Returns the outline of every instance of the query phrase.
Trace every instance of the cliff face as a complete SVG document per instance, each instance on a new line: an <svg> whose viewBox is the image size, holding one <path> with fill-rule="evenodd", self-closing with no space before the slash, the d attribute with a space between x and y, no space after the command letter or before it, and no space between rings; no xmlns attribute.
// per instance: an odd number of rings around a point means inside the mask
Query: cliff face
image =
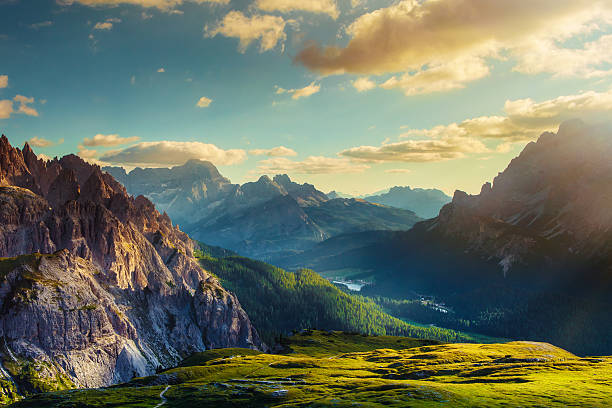
<svg viewBox="0 0 612 408"><path fill-rule="evenodd" d="M0 140L0 257L18 257L0 260L0 334L4 339L4 360L16 358L18 365L44 362L50 377L64 378L78 386L95 387L128 380L135 375L148 375L160 367L168 367L192 352L218 347L262 347L257 333L234 295L224 290L216 279L200 267L193 255L193 245L189 237L172 224L168 217L157 212L149 200L141 196L134 198L108 174L72 155L46 162L38 160L27 144L23 150L12 148L4 135ZM30 385L17 382L18 389L26 389Z"/></svg>

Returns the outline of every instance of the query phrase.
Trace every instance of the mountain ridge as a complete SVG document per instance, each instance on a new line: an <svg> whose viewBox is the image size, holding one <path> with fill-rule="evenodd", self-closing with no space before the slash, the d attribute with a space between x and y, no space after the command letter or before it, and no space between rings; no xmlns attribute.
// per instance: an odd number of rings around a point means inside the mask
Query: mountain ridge
<svg viewBox="0 0 612 408"><path fill-rule="evenodd" d="M113 177L74 155L48 161L38 159L27 143L22 150L12 147L4 134L0 139L0 261L3 281L0 285L0 303L3 309L0 326L4 340L3 359L12 361L9 371L20 392L37 392L67 387L55 379L60 377L77 386L95 387L129 380L135 375L147 375L162 367L168 367L195 351L218 347L236 346L265 348L236 297L223 289L215 277L202 269L193 255L194 245L188 236L171 223L169 217L156 211L152 203L143 196L133 197Z"/></svg>

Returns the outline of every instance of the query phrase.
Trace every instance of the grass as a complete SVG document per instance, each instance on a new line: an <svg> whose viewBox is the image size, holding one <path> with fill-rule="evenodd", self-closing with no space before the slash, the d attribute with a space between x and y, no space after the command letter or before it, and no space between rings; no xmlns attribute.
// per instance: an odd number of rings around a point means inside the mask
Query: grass
<svg viewBox="0 0 612 408"><path fill-rule="evenodd" d="M495 407L518 406L581 406L604 407L612 405L612 357L581 358L546 343L512 342L501 344L443 344L431 341L384 336L370 337L338 332L307 331L284 339L287 354L265 354L240 349L214 350L201 353L183 362L181 366L150 377L136 379L129 383L104 389L68 391L39 395L16 403L13 407L153 407L162 401L159 395L169 384L164 407L339 407L480 406Z"/></svg>

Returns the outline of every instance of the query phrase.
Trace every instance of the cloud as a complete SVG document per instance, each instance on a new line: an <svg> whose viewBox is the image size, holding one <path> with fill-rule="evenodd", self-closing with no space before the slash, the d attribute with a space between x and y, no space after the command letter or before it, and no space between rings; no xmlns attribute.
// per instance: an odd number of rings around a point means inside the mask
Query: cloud
<svg viewBox="0 0 612 408"><path fill-rule="evenodd" d="M574 76L591 77L599 77L612 74L612 70L608 67L612 62L612 35L603 35L594 41L588 42L581 48L561 48L554 40L546 39L532 42L517 49L514 54L518 61L513 70L523 73L530 74L549 73L556 77L570 77Z"/></svg>
<svg viewBox="0 0 612 408"><path fill-rule="evenodd" d="M339 16L339 10L334 0L301 0L297 1L293 0L257 0L255 6L260 9L268 12L272 12L276 11L285 13L295 11L304 11L313 13L326 14L335 19Z"/></svg>
<svg viewBox="0 0 612 408"><path fill-rule="evenodd" d="M105 162L133 166L167 167L175 165L180 165L191 159L209 160L216 165L227 165L236 164L242 162L246 159L246 151L239 149L223 150L212 144L208 144L199 142L187 142L162 141L158 142L142 142L130 147L117 151L105 153L100 159Z"/></svg>
<svg viewBox="0 0 612 408"><path fill-rule="evenodd" d="M283 94L287 93L292 94L292 99L296 100L302 98L308 97L314 94L319 92L321 88L320 85L316 84L316 81L312 81L314 82L303 88L293 89L285 89L281 87L276 86L275 94Z"/></svg>
<svg viewBox="0 0 612 408"><path fill-rule="evenodd" d="M317 156L311 156L302 161L294 161L284 158L278 158L263 160L258 163L257 171L261 173L270 173L318 174L361 173L370 167L361 163L355 163L349 160L342 158L332 158Z"/></svg>
<svg viewBox="0 0 612 408"><path fill-rule="evenodd" d="M465 87L465 84L482 78L488 76L489 72L489 68L483 59L474 57L432 66L419 70L415 73L407 73L398 78L394 76L379 86L385 89L401 88L407 96L421 94L453 90Z"/></svg>
<svg viewBox="0 0 612 408"><path fill-rule="evenodd" d="M53 21L41 21L43 22L35 23L34 23L28 26L33 29L37 29L51 26L53 25Z"/></svg>
<svg viewBox="0 0 612 408"><path fill-rule="evenodd" d="M430 129L410 130L403 134L401 138L427 137L431 139L473 137L502 141L495 149L499 152L508 152L512 147L512 143L534 140L542 133L546 131L553 131L564 121L577 118L590 122L596 122L606 120L612 111L612 90L605 92L597 92L591 91L572 95L562 96L541 102L536 102L529 98L510 101L506 101L504 107L505 115L489 116L484 116L468 119L458 123L436 126Z"/></svg>
<svg viewBox="0 0 612 408"><path fill-rule="evenodd" d="M99 22L94 25L93 29L96 30L104 30L108 31L112 29L113 28L113 24L122 22L122 20L118 18L108 18L103 22Z"/></svg>
<svg viewBox="0 0 612 408"><path fill-rule="evenodd" d="M107 22L97 22L93 28L95 30L111 30L113 27L113 23Z"/></svg>
<svg viewBox="0 0 612 408"><path fill-rule="evenodd" d="M162 67L158 69L157 72L160 73L165 73L165 69Z"/></svg>
<svg viewBox="0 0 612 408"><path fill-rule="evenodd" d="M29 116L33 116L37 117L39 115L36 109L35 109L27 105L34 103L34 97L26 97L21 95L17 95L13 98L15 102L19 103L19 107L16 113L21 113Z"/></svg>
<svg viewBox="0 0 612 408"><path fill-rule="evenodd" d="M255 149L248 151L252 155L264 155L272 157L298 156L296 152L292 149L283 146L279 146L271 149Z"/></svg>
<svg viewBox="0 0 612 408"><path fill-rule="evenodd" d="M484 77L489 71L487 59L505 59L508 55L518 59L516 69L528 73L550 72L577 75L601 73L601 64L606 63L612 58L612 49L606 36L597 35L602 27L612 22L612 2L599 0L525 0L503 1L477 0L402 0L392 5L364 14L356 19L345 31L351 38L345 47L331 46L323 47L315 43L309 44L296 55L295 61L318 73L326 75L344 73L379 75L391 73L405 73L385 85L389 88L400 87L410 94L461 88L464 83ZM580 42L586 33L599 38L579 48L570 39Z"/></svg>
<svg viewBox="0 0 612 408"><path fill-rule="evenodd" d="M171 12L176 7L185 3L187 1L181 0L55 0L58 4L67 6L75 4L79 4L92 7L107 6L111 7L125 4L126 5L136 5L148 8L156 8L163 11ZM190 2L200 4L208 3L213 4L228 4L231 0L186 0Z"/></svg>
<svg viewBox="0 0 612 408"><path fill-rule="evenodd" d="M216 27L212 29L205 27L205 37L212 38L219 34L226 37L239 39L239 43L238 50L243 54L253 41L260 41L259 52L265 52L273 49L280 43L282 46L287 37L284 30L287 23L282 17L267 15L255 15L248 17L239 11L230 11Z"/></svg>
<svg viewBox="0 0 612 408"><path fill-rule="evenodd" d="M38 113L35 109L28 105L35 102L33 97L26 97L22 95L17 95L11 100L0 100L0 119L8 119L13 114L24 114L29 116L33 116L37 117ZM14 102L18 104L17 110L15 110L14 106Z"/></svg>
<svg viewBox="0 0 612 408"><path fill-rule="evenodd" d="M90 149L85 148L83 145L78 145L79 152L76 154L80 157L84 159L94 159L97 157L98 153L96 150Z"/></svg>
<svg viewBox="0 0 612 408"><path fill-rule="evenodd" d="M197 103L196 106L201 108L205 108L209 107L213 100L204 96L200 98Z"/></svg>
<svg viewBox="0 0 612 408"><path fill-rule="evenodd" d="M124 144L132 143L139 140L140 138L136 136L122 138L117 134L106 134L108 135L101 134L97 134L92 138L83 138L83 146L94 147L100 146L105 147L109 147L116 146Z"/></svg>
<svg viewBox="0 0 612 408"><path fill-rule="evenodd" d="M28 142L31 146L45 148L43 147L48 147L54 145L54 142L51 141L46 139L35 136L28 140Z"/></svg>
<svg viewBox="0 0 612 408"><path fill-rule="evenodd" d="M9 100L0 100L0 119L8 119L14 111L13 110L13 101Z"/></svg>
<svg viewBox="0 0 612 408"><path fill-rule="evenodd" d="M404 169L398 168L400 169L388 169L384 171L385 173L390 174L407 174L413 172L409 169Z"/></svg>
<svg viewBox="0 0 612 408"><path fill-rule="evenodd" d="M8 75L0 75L0 89L8 87Z"/></svg>
<svg viewBox="0 0 612 408"><path fill-rule="evenodd" d="M367 77L361 77L352 82L352 83L354 87L358 92L362 92L367 91L373 89L377 86L376 83L371 80Z"/></svg>
<svg viewBox="0 0 612 408"><path fill-rule="evenodd" d="M461 158L465 157L466 153L481 153L490 151L481 141L474 138L466 137L446 136L439 139L431 140L410 140L384 144L380 146L361 146L355 147L341 151L340 155L359 162L375 163L396 162L433 162Z"/></svg>

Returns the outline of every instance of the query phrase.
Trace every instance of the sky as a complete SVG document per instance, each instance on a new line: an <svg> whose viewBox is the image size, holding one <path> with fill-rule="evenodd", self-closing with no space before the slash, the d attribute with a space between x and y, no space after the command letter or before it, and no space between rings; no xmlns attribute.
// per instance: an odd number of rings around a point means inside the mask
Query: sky
<svg viewBox="0 0 612 408"><path fill-rule="evenodd" d="M456 188L476 194L484 182L492 180L524 146L546 131L555 131L563 120L581 118L589 122L606 121L612 111L612 1L580 0L279 0L0 0L0 130L17 147L28 141L36 153L51 157L74 153L93 163L126 167L173 167L193 158L211 161L236 184L254 180L263 174L287 173L296 181L314 183L320 190L359 195L398 185L441 189L451 195Z"/></svg>

